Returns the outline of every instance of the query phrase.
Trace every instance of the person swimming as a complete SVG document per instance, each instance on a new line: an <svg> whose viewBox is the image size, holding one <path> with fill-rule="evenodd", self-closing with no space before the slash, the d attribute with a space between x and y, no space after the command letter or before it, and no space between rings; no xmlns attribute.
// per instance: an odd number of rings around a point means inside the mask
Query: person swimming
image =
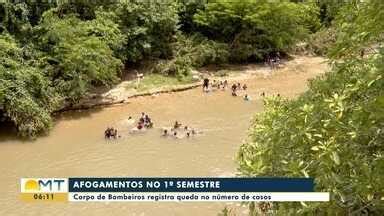
<svg viewBox="0 0 384 216"><path fill-rule="evenodd" d="M163 135L161 136L165 137L169 135L168 132L168 130L166 128L163 132Z"/></svg>
<svg viewBox="0 0 384 216"><path fill-rule="evenodd" d="M217 86L218 85L216 80L213 80L212 87L213 88Z"/></svg>
<svg viewBox="0 0 384 216"><path fill-rule="evenodd" d="M245 93L244 98L245 101L250 101L250 98L247 93L246 95Z"/></svg>
<svg viewBox="0 0 384 216"><path fill-rule="evenodd" d="M143 122L139 122L137 126L138 131L139 130L143 129L144 125L144 123Z"/></svg>
<svg viewBox="0 0 384 216"><path fill-rule="evenodd" d="M173 137L175 138L179 138L177 135L179 134L175 131L174 130Z"/></svg>

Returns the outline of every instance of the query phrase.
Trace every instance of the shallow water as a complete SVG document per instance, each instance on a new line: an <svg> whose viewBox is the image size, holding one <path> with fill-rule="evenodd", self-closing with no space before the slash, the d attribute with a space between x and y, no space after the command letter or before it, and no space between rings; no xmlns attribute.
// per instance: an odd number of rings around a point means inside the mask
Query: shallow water
<svg viewBox="0 0 384 216"><path fill-rule="evenodd" d="M81 203L47 204L24 203L18 200L19 190L19 179L23 177L63 177L86 176L122 176L126 177L147 176L232 176L236 174L235 156L239 146L245 138L252 116L263 109L262 101L259 95L263 90L270 94L279 92L282 96L291 97L305 89L305 79L315 76L316 72L308 73L297 72L293 73L283 73L267 78L251 78L245 81L249 87L248 94L252 97L252 101L244 101L239 97L232 97L229 90L205 94L199 89L150 97L142 97L131 100L129 104L94 110L64 113L59 116L53 129L48 136L39 138L34 141L21 141L8 134L4 129L0 133L0 185L0 215L148 215L216 215L227 204L223 203ZM161 137L161 128L171 126L175 120L204 132L192 138L178 139ZM129 115L137 119L141 112L147 112L155 123L155 128L141 134L132 135L127 132L133 126L128 126L126 121ZM122 137L115 140L105 140L103 134L107 126L117 127ZM237 214L245 214L245 208L232 204Z"/></svg>

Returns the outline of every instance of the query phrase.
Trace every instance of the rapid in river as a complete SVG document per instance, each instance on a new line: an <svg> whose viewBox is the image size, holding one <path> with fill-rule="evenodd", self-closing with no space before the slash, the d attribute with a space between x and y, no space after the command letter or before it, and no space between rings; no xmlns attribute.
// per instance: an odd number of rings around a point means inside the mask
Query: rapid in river
<svg viewBox="0 0 384 216"><path fill-rule="evenodd" d="M239 81L248 85L247 93L251 96L252 101L245 101L240 97L232 97L229 90L203 93L201 88L175 93L131 99L129 104L83 111L66 112L59 115L53 128L49 134L32 141L21 141L2 127L0 134L0 185L0 215L77 215L216 215L228 204L224 203L59 203L22 203L19 199L19 179L23 177L44 177L109 176L136 177L164 177L168 176L181 177L232 176L236 175L236 154L240 145L247 137L247 130L254 115L263 110L263 101L260 95L263 91L268 95L279 94L288 98L296 96L306 89L306 80L322 73L325 69L320 58L308 58L317 64L317 68L309 63L301 64L301 70L282 69L267 77L254 75ZM161 137L161 127L171 127L176 120L204 132L189 138L179 139ZM149 114L154 124L154 128L139 134L129 134L129 130L134 126L128 124L127 120L130 115L137 120L142 112ZM122 137L118 139L106 140L103 132L109 125L117 128ZM244 214L246 208L234 203L237 214Z"/></svg>

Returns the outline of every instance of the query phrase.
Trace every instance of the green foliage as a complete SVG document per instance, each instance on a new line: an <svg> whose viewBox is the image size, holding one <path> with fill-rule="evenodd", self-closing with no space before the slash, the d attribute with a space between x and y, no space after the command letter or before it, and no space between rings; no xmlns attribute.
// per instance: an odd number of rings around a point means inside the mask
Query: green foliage
<svg viewBox="0 0 384 216"><path fill-rule="evenodd" d="M381 14L383 8L378 1L373 0L357 5L351 4L343 9L335 23L339 26L336 43L332 48L332 55L334 66L332 71L311 81L309 90L295 100L290 101L278 98L270 98L266 100L266 111L256 117L250 130L248 142L241 146L238 157L241 172L248 176L268 176L315 177L316 191L326 191L331 193L331 201L326 203L286 203L273 206L276 214L284 214L289 210L292 215L315 215L319 214L330 215L381 215L384 210L383 202L384 198L384 134L384 49L381 45L377 44L376 52L362 58L357 55L362 47L374 44L381 40L383 33Z"/></svg>
<svg viewBox="0 0 384 216"><path fill-rule="evenodd" d="M124 49L124 41L126 40L126 36L121 33L119 26L115 21L117 18L115 13L113 12L103 10L103 8L98 9L96 12L96 18L88 22L85 27L89 34L97 37L107 44L114 52L114 55L120 59L126 60L126 56L122 52Z"/></svg>
<svg viewBox="0 0 384 216"><path fill-rule="evenodd" d="M374 57L368 62L349 62L337 66L334 71L314 80L310 84L310 90L296 100L288 101L277 98L266 99L266 111L255 118L250 134L249 142L243 145L239 153L240 170L247 176L267 176L314 177L316 182L316 191L326 191L332 194L332 202L323 204L314 203L299 209L296 213L311 213L327 209L334 215L352 212L359 214L368 211L376 214L384 209L381 201L384 197L384 187L380 182L384 182L384 133L383 129L384 115L383 103L384 97L384 70L382 66L383 56Z"/></svg>
<svg viewBox="0 0 384 216"><path fill-rule="evenodd" d="M334 27L330 27L328 28L324 28L311 35L308 39L308 45L307 49L309 50L316 55L325 56L329 53L331 47L335 44L336 40L336 31Z"/></svg>
<svg viewBox="0 0 384 216"><path fill-rule="evenodd" d="M101 18L90 21L82 21L74 16L69 15L64 18L59 18L51 11L44 14L42 22L38 27L38 32L43 32L38 39L39 48L46 53L49 71L49 77L52 77L52 83L60 93L68 100L75 101L79 99L90 88L91 84L98 84L109 85L117 81L117 74L122 64L120 60L113 56L113 52L108 45L112 47L119 47L119 41L120 36L117 27L113 25L108 27L106 25L112 23L105 16L101 16Z"/></svg>
<svg viewBox="0 0 384 216"><path fill-rule="evenodd" d="M177 12L177 4L171 1L152 2L142 1L125 1L117 4L115 11L117 19L116 21L119 25L122 33L125 37L123 55L126 56L127 61L135 63L148 57L155 58L165 58L172 55L171 43L174 41L174 34L176 34L178 17Z"/></svg>
<svg viewBox="0 0 384 216"><path fill-rule="evenodd" d="M335 27L337 30L337 39L336 44L331 51L329 56L332 58L351 58L359 56L363 49L368 49L376 44L381 44L384 40L383 34L384 24L384 14L382 13L384 10L384 3L380 0L372 0L361 4L349 4L343 8L335 22Z"/></svg>
<svg viewBox="0 0 384 216"><path fill-rule="evenodd" d="M181 27L178 29L185 33L190 34L200 31L199 27L195 23L193 18L196 13L200 10L203 10L207 1L205 0L178 0L179 2L179 7L178 11L179 19L179 26Z"/></svg>
<svg viewBox="0 0 384 216"><path fill-rule="evenodd" d="M117 76L123 63L117 57L118 51L122 49L122 42L124 38L117 24L112 21L113 14L103 11L96 11L96 19L85 21L70 13L61 19L57 14L57 9L52 9L44 14L39 25L34 27L30 41L22 47L9 35L3 35L0 39L0 59L1 63L0 74L1 87L0 96L0 109L7 119L13 122L22 136L33 136L50 128L51 122L51 113L62 106L67 102L73 103L80 99L92 86L103 85L110 85L118 80Z"/></svg>
<svg viewBox="0 0 384 216"><path fill-rule="evenodd" d="M101 0L78 0L74 1L70 0L54 0L53 3L57 3L57 15L61 18L62 18L69 14L73 14L75 15L82 20L92 20L96 18L97 14L96 9L101 6L106 7L111 7L119 2L118 0L107 0L109 1Z"/></svg>
<svg viewBox="0 0 384 216"><path fill-rule="evenodd" d="M57 108L60 98L49 85L49 81L39 69L28 65L24 60L22 56L22 51L13 38L8 35L2 35L0 39L0 109L4 112L6 117L16 125L20 134L24 136L33 136L39 132L50 128L51 122L50 112Z"/></svg>
<svg viewBox="0 0 384 216"><path fill-rule="evenodd" d="M210 64L219 64L227 62L229 57L228 46L224 43L219 43L209 40L205 38L200 35L195 35L187 37L182 35L178 35L177 41L174 45L174 52L173 57L169 60L163 61L155 68L155 72L157 72L168 75L175 76L180 79L182 79L189 76L192 69L201 67Z"/></svg>
<svg viewBox="0 0 384 216"><path fill-rule="evenodd" d="M302 3L299 7L300 7L300 11L299 15L302 16L299 18L301 25L302 25L312 33L314 33L318 31L321 27L321 22L319 17L320 15L320 9L316 3L309 1L311 2L306 3Z"/></svg>
<svg viewBox="0 0 384 216"><path fill-rule="evenodd" d="M343 1L345 0L320 0L322 1L317 1L317 4L319 8L319 17L321 21L322 24L326 27L327 27L331 26L332 22L337 16L340 11L345 5L350 4L350 2L357 2L360 0Z"/></svg>
<svg viewBox="0 0 384 216"><path fill-rule="evenodd" d="M178 40L174 48L176 56L186 56L191 59L192 65L197 68L210 64L221 64L227 62L229 55L228 50L228 46L224 43L219 43L208 39L200 35L196 34L195 35L189 36L178 35Z"/></svg>
<svg viewBox="0 0 384 216"><path fill-rule="evenodd" d="M201 10L195 16L195 22L205 29L203 33L210 38L218 39L229 44L231 51L231 60L238 62L243 62L249 60L261 60L266 54L279 51L283 52L287 52L292 45L299 39L303 37L308 29L302 24L305 23L310 28L315 29L318 25L317 21L311 21L307 13L313 11L308 5L303 5L289 2L275 3L269 3L266 1L253 1L249 0L243 1L232 1L230 2L222 0L207 4L205 10Z"/></svg>
<svg viewBox="0 0 384 216"><path fill-rule="evenodd" d="M29 33L30 33L31 27L30 23L29 22L28 13L29 13L27 5L24 3L19 3L15 4L9 3L4 3L0 2L0 33L7 32L11 33L15 35L20 38L24 36Z"/></svg>

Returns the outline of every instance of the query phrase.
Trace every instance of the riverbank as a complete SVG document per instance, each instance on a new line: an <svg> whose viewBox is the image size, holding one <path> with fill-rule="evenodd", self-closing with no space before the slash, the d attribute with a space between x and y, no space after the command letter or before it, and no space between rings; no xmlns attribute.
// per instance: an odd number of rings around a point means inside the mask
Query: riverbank
<svg viewBox="0 0 384 216"><path fill-rule="evenodd" d="M218 67L205 67L192 72L192 77L186 80L178 81L176 78L168 77L156 74L145 74L143 79L138 82L136 79L130 78L124 80L109 90L93 93L79 101L79 103L71 105L67 105L63 108L55 112L59 113L65 111L89 109L99 107L116 105L129 103L132 98L144 96L156 96L159 94L176 92L190 90L201 86L203 77L207 77L212 80L227 80L230 82L245 80L254 77L260 79L268 79L277 74L286 71L291 71L304 72L307 70L315 70L319 68L323 70L326 59L321 57L303 56L295 56L290 60L282 61L281 65L276 69L272 69L268 66L261 64L231 65L225 65Z"/></svg>

